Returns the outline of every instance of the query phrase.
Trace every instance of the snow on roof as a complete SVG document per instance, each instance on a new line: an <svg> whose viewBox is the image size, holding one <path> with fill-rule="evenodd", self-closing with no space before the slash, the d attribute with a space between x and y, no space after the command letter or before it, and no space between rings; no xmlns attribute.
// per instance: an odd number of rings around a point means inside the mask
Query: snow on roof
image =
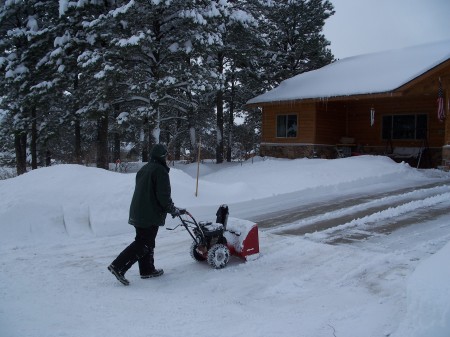
<svg viewBox="0 0 450 337"><path fill-rule="evenodd" d="M300 74L284 81L277 87L248 101L247 104L315 98L323 98L389 92L398 88L440 64L450 59L450 40L443 41L399 49L350 57L339 60L319 69Z"/></svg>

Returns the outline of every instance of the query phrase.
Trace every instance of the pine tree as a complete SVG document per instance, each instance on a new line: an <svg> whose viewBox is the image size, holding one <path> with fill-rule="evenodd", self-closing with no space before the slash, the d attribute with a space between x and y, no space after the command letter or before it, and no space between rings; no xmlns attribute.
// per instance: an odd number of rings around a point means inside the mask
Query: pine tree
<svg viewBox="0 0 450 337"><path fill-rule="evenodd" d="M114 26L113 33L108 43L108 55L115 61L114 70L119 76L116 86L122 80L124 85L114 102L118 104L125 105L129 108L127 120L143 125L137 141L143 142L142 151L143 161L147 160L148 149L154 143L159 141L161 130L161 123L165 118L164 113L167 97L167 88L171 86L173 82L170 73L173 57L173 45L176 41L178 25L180 20L178 13L182 5L183 1L173 1L168 4L157 1L136 1L125 3L102 18L93 23L92 28L99 29L105 34L108 29Z"/></svg>
<svg viewBox="0 0 450 337"><path fill-rule="evenodd" d="M247 1L222 1L218 3L211 1L204 8L200 8L199 12L207 21L203 30L203 34L208 35L213 43L209 43L203 55L204 64L212 75L209 79L214 97L216 119L215 132L216 136L215 143L216 162L219 163L223 162L224 156L225 134L224 130L226 110L226 102L228 99L229 124L228 132L229 136L228 146L230 147L231 139L231 129L233 116L235 91L235 86L238 80L236 75L241 66L242 55L248 47L246 43L251 33L250 27L254 25L256 21L251 14L245 11Z"/></svg>
<svg viewBox="0 0 450 337"><path fill-rule="evenodd" d="M270 1L261 1L260 31L265 33L261 36L268 41L268 47L263 56L268 62L263 65L267 76L267 81L271 86L276 85L286 79L307 71L319 68L333 61L333 55L328 48L329 44L322 32L325 20L334 14L333 6L329 0L290 0Z"/></svg>
<svg viewBox="0 0 450 337"><path fill-rule="evenodd" d="M4 37L1 41L1 49L0 66L4 75L0 81L1 91L7 93L2 100L2 105L7 115L7 123L2 126L9 126L8 132L14 133L14 144L16 156L16 166L18 174L25 173L27 164L27 135L31 134L30 140L31 160L33 169L37 168L38 116L45 110L49 91L54 84L43 63L45 63L45 53L52 38L51 24L53 15L56 9L55 3L51 1L7 1L0 8L0 35Z"/></svg>
<svg viewBox="0 0 450 337"><path fill-rule="evenodd" d="M70 113L64 116L75 125L75 162L81 162L81 126L91 127L95 124L95 155L97 167L106 169L110 160L108 153L108 133L110 118L114 115L115 109L114 105L121 87L118 83L121 77L120 69L115 62L115 50L110 48L108 44L114 35L114 31L109 31L101 28L102 18L115 8L116 1L98 1L73 3L69 2L61 9L61 17L58 27L60 35L55 42L56 49L51 53L61 81L61 90L67 93L65 97L66 104L70 109Z"/></svg>
<svg viewBox="0 0 450 337"><path fill-rule="evenodd" d="M204 16L209 7L200 2L200 7L197 1L178 1L170 2L148 1L137 1L123 6L119 9L110 13L104 22L110 22L108 26L122 26L116 32L116 37L111 40L110 48L117 49L129 74L133 74L128 84L128 97L122 98L131 108L128 120L134 120L144 125L143 161L150 145L161 140L177 148L185 139L189 139L191 149L195 149L195 130L208 118L199 118L198 114L205 109L199 107L208 105L204 93L211 88L208 71L204 66L204 47L219 41L213 32L205 31L206 20Z"/></svg>

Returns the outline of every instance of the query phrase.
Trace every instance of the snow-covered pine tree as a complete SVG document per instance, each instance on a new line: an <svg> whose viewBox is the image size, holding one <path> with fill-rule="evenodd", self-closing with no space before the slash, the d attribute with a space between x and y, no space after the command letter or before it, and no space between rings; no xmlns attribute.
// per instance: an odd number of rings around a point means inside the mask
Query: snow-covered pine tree
<svg viewBox="0 0 450 337"><path fill-rule="evenodd" d="M92 0L81 2L60 2L60 12L61 18L58 29L60 33L59 37L55 40L55 49L52 53L61 81L61 88L66 93L64 97L70 109L66 115L75 126L75 158L78 163L81 159L81 127L90 128L94 125L96 139L88 138L91 133L83 132L89 143L95 143L95 149L87 149L91 154L95 153L95 160L98 167L107 169L110 159L108 153L108 129L110 121L116 110L114 106L122 92L121 80L124 76L116 61L121 59L117 55L115 50L109 47L109 42L115 35L114 27L102 28L103 18L111 11L116 9L116 0Z"/></svg>
<svg viewBox="0 0 450 337"><path fill-rule="evenodd" d="M110 55L116 57L116 65L120 64L122 70L116 69L114 70L128 76L122 78L124 87L116 98L115 103L128 106L127 121L142 125L142 131L136 136L136 142L142 142L142 160L147 160L148 147L159 141L161 130L161 123L168 117L164 115L166 102L168 98L167 91L174 83L174 78L170 75L173 64L173 44L177 42L178 32L182 29L179 14L184 1L171 1L167 2L155 1L120 1L116 2L117 8L92 23L92 27L106 34L106 30L111 29L114 33L108 43Z"/></svg>
<svg viewBox="0 0 450 337"><path fill-rule="evenodd" d="M4 76L1 76L0 84L5 95L1 101L2 107L7 115L2 127L8 127L5 133L14 135L17 174L26 173L28 134L29 138L32 169L37 168L37 151L39 115L48 109L48 101L49 93L54 84L51 77L45 66L45 55L52 38L52 20L57 10L57 6L54 1L40 1L8 1L3 3L0 8L0 34L2 38L0 42L1 49L0 66Z"/></svg>
<svg viewBox="0 0 450 337"><path fill-rule="evenodd" d="M199 143L201 142L203 156L209 157L215 153L215 128L211 126L216 123L215 105L216 87L216 73L211 68L209 63L212 47L221 44L221 37L217 30L212 13L214 1L191 1L187 7L186 4L180 14L184 18L180 39L184 43L176 45L179 50L178 57L183 60L179 69L177 88L178 93L176 103L183 100L186 111L180 113L185 116L185 122L182 123L180 143L190 150L190 159L196 161L198 158L197 154Z"/></svg>
<svg viewBox="0 0 450 337"><path fill-rule="evenodd" d="M202 28L201 36L205 36L205 46L202 58L202 62L210 74L208 80L212 88L209 92L209 96L213 98L214 102L216 119L215 124L215 154L217 163L223 162L224 156L224 119L226 106L225 101L228 96L228 102L233 102L233 85L237 83L234 75L227 76L230 74L235 74L239 66L239 59L242 59L242 55L247 47L249 46L245 45L246 37L250 32L245 29L255 24L255 19L245 10L246 6L246 1L212 1L203 3L206 5L197 8L197 14L206 20ZM234 104L230 104L232 111ZM229 119L233 119L232 112ZM229 132L231 135L231 128Z"/></svg>
<svg viewBox="0 0 450 337"><path fill-rule="evenodd" d="M319 68L333 61L333 56L328 47L329 43L324 36L322 31L326 19L334 14L333 4L328 0L282 0L278 1L262 0L260 4L260 32L269 45L261 61L266 60L264 67L267 78L267 83L272 87L284 80L301 73Z"/></svg>
<svg viewBox="0 0 450 337"><path fill-rule="evenodd" d="M83 80L80 76L82 72L78 64L78 57L86 50L89 43L86 32L83 28L82 24L84 20L83 10L79 8L73 2L70 7L68 1L60 0L59 7L58 19L55 23L54 29L56 34L52 48L48 49L49 60L48 62L53 68L54 75L57 80L57 100L58 104L52 108L52 116L58 127L59 134L49 138L49 146L59 159L64 159L68 162L82 164L83 154L83 135L90 132L81 127L87 125L83 108L88 100L84 93ZM84 152L87 152L87 143L84 147Z"/></svg>
<svg viewBox="0 0 450 337"><path fill-rule="evenodd" d="M127 82L129 75L126 70L122 61L122 56L118 50L110 45L110 41L116 37L121 27L117 24L112 26L105 25L102 18L117 9L118 2L114 1L101 1L97 7L98 13L94 20L83 23L91 40L94 36L95 42L91 43L89 50L81 55L78 60L82 62L82 68L87 71L89 77L90 87L95 87L96 89L92 91L91 102L94 103L89 109L93 112L97 122L97 167L107 168L109 160L108 154L108 138L110 127L110 122L115 120L120 110L122 99L128 92L128 86ZM95 62L92 61L94 57Z"/></svg>
<svg viewBox="0 0 450 337"><path fill-rule="evenodd" d="M249 71L253 71L253 65L258 63L261 47L261 41L259 38L257 17L260 15L255 11L251 1L245 1L231 1L229 5L229 10L230 14L222 33L223 45L223 51L225 59L225 65L224 72L225 76L224 99L225 116L228 116L224 122L226 129L227 139L226 146L227 150L226 155L226 159L229 163L241 147L239 144L235 144L234 133L234 120L236 115L240 114L245 103L250 97L246 95L247 90L245 88L247 84L244 82ZM239 149L235 149L236 145Z"/></svg>
<svg viewBox="0 0 450 337"><path fill-rule="evenodd" d="M206 24L209 11L209 1L205 7L204 2L175 0L166 2L156 1L134 1L125 4L105 17L105 21L114 22L123 28L117 30L117 35L111 41L110 47L118 49L129 75L128 90L129 97L123 100L134 107L129 111L128 120L134 120L144 125L143 150L147 150L152 143L164 140L170 146L173 141L175 149L182 143L191 143L191 149L195 149L195 130L208 119L198 115L203 109L198 107L208 105L206 90L211 87L210 73L204 61L209 53L208 49L211 44L220 43L219 35Z"/></svg>
<svg viewBox="0 0 450 337"><path fill-rule="evenodd" d="M28 70L22 59L22 54L26 53L27 45L27 40L26 35L28 14L27 16L23 4L7 3L9 4L2 4L0 18L1 52L0 62L2 73L0 77L0 83L2 90L5 94L2 100L2 108L6 111L2 126L5 128L2 133L10 135L10 131L14 138L14 146L16 158L16 167L18 175L26 172L26 156L27 130L29 122L29 117L21 107L26 95L20 89L22 83L26 82L28 77L25 74Z"/></svg>

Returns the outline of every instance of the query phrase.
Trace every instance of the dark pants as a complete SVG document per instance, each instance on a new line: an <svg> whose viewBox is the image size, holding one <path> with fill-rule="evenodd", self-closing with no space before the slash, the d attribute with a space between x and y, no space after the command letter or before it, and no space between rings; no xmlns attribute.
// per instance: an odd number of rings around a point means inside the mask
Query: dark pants
<svg viewBox="0 0 450 337"><path fill-rule="evenodd" d="M154 256L155 240L159 227L157 226L152 226L148 228L141 228L135 227L136 233L135 241L125 248L112 263L117 271L124 275L137 260L139 267L140 275L148 275L155 269L154 264Z"/></svg>

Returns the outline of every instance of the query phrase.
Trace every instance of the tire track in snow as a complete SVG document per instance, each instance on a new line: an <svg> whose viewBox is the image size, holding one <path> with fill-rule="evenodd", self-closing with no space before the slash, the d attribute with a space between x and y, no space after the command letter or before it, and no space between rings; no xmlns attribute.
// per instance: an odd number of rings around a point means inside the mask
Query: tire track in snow
<svg viewBox="0 0 450 337"><path fill-rule="evenodd" d="M446 214L450 205L450 192L428 197L422 200L411 201L396 207L390 207L384 210L370 214L362 218L354 219L352 221L318 232L310 234L306 234L306 237L310 238L316 241L326 242L331 244L344 243L355 241L359 241L368 237L376 235L385 235L396 229L422 221L424 220L416 215L425 209L433 208L433 211L437 216L435 208L441 207L442 214ZM410 215L401 221L397 222L397 219L404 215ZM387 227L391 230L386 231Z"/></svg>
<svg viewBox="0 0 450 337"><path fill-rule="evenodd" d="M343 244L359 242L372 237L383 237L398 229L428 221L447 214L450 206L450 184L437 183L415 188L409 188L394 192L355 198L350 198L331 205L321 205L310 210L304 210L287 216L278 215L277 221L291 217L298 219L298 215L310 215L297 221L285 222L277 227L265 228L261 230L276 234L301 235L314 241L330 244ZM327 212L319 212L327 207Z"/></svg>
<svg viewBox="0 0 450 337"><path fill-rule="evenodd" d="M265 228L272 229L281 225L296 223L300 220L303 220L324 215L336 210L343 210L358 205L365 204L372 201L378 202L383 199L388 204L390 200L395 201L395 199L385 199L387 197L392 197L400 199L404 196L413 195L417 194L435 187L441 187L450 186L450 181L445 181L399 189L381 193L345 195L339 195L329 201L317 203L303 203L299 206L275 212L272 212L255 217L252 220L258 223L259 228Z"/></svg>
<svg viewBox="0 0 450 337"><path fill-rule="evenodd" d="M285 222L278 226L265 229L266 232L281 234L290 234L301 235L321 231L338 226L369 215L378 213L387 209L401 206L406 203L415 201L419 202L428 197L445 193L450 192L450 185L444 185L428 188L422 188L408 192L386 196L376 197L371 199L367 198L350 199L333 205L326 205L312 211L305 210L294 217L297 221ZM258 222L258 226L264 228L266 223L270 222L270 219L263 222L262 226ZM278 221L283 219L288 220L286 217L280 216ZM326 207L329 211L319 213ZM301 218L302 215L311 215L306 217ZM350 206L341 207L341 206L350 204ZM293 216L289 214L287 218ZM364 202L366 199L371 201ZM356 204L362 200L362 203Z"/></svg>

